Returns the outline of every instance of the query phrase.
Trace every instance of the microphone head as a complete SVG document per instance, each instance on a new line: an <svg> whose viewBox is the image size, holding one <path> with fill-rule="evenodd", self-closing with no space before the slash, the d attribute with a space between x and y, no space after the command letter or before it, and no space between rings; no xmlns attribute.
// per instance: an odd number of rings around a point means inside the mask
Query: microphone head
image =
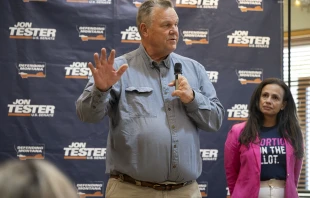
<svg viewBox="0 0 310 198"><path fill-rule="evenodd" d="M180 63L175 63L174 68L174 72L175 76L177 74L182 74L182 64Z"/></svg>

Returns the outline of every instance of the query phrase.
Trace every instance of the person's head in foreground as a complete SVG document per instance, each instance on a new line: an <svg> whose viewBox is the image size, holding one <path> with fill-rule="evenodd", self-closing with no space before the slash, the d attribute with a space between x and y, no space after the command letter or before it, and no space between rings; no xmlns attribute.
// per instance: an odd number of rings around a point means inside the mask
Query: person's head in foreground
<svg viewBox="0 0 310 198"><path fill-rule="evenodd" d="M42 160L27 160L25 161L11 160L4 163L0 165L0 197L3 198L77 198L77 192L73 185L67 177L56 167L50 163L46 161Z"/></svg>

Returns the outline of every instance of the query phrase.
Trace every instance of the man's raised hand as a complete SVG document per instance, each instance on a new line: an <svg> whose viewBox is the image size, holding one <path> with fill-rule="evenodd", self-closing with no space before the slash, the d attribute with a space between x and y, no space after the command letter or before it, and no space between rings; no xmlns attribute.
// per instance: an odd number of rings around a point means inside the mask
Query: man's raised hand
<svg viewBox="0 0 310 198"><path fill-rule="evenodd" d="M94 79L95 85L100 91L105 91L107 90L119 80L122 75L126 70L128 68L128 64L124 64L116 71L113 66L115 57L115 50L113 49L110 54L108 58L106 56L106 49L102 47L101 52L101 56L99 57L98 53L95 53L94 56L95 68L91 62L88 63L88 67L89 67L92 73Z"/></svg>

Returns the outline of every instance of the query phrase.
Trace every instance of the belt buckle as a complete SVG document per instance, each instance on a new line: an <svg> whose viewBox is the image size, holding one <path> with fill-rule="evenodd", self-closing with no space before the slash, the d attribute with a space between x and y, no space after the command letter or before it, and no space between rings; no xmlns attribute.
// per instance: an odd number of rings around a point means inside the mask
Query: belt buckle
<svg viewBox="0 0 310 198"><path fill-rule="evenodd" d="M124 175L123 174L119 174L119 179L122 181L124 181Z"/></svg>
<svg viewBox="0 0 310 198"><path fill-rule="evenodd" d="M274 188L274 185L275 179L270 179L268 182L268 184L270 188Z"/></svg>
<svg viewBox="0 0 310 198"><path fill-rule="evenodd" d="M135 180L135 184L138 186L141 186L141 181Z"/></svg>
<svg viewBox="0 0 310 198"><path fill-rule="evenodd" d="M162 185L155 184L151 187L154 189L157 187L160 187Z"/></svg>

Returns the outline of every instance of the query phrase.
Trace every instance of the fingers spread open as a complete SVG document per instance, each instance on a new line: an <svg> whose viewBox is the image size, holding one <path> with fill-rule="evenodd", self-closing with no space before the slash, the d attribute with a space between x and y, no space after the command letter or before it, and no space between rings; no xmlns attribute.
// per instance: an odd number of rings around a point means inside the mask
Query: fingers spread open
<svg viewBox="0 0 310 198"><path fill-rule="evenodd" d="M101 65L104 65L106 62L106 49L104 48L101 49L101 54L100 61Z"/></svg>
<svg viewBox="0 0 310 198"><path fill-rule="evenodd" d="M93 75L94 75L95 71L96 70L91 62L90 63L89 61L88 66L90 69Z"/></svg>
<svg viewBox="0 0 310 198"><path fill-rule="evenodd" d="M119 76L120 76L127 70L128 66L129 65L125 64L123 65L118 69L117 74Z"/></svg>
<svg viewBox="0 0 310 198"><path fill-rule="evenodd" d="M113 49L110 54L108 58L108 64L113 65L114 64L115 54L115 50Z"/></svg>
<svg viewBox="0 0 310 198"><path fill-rule="evenodd" d="M100 68L101 65L100 62L98 53L95 53L94 56L94 60L96 68Z"/></svg>

